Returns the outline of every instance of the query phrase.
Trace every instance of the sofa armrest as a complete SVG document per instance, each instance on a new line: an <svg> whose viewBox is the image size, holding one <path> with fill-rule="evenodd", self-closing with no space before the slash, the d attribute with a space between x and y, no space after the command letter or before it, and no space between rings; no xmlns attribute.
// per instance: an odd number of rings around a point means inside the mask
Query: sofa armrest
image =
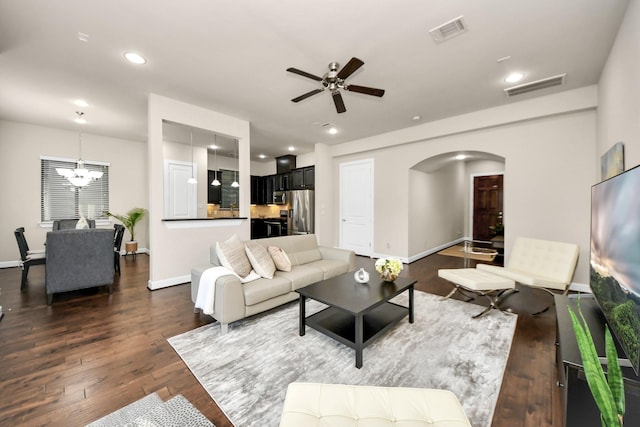
<svg viewBox="0 0 640 427"><path fill-rule="evenodd" d="M214 315L212 316L221 323L226 324L245 317L245 302L243 289L243 285L238 277L231 274L219 277L216 281L215 286ZM213 267L213 264L208 266L194 267L191 271L191 296L194 303L196 302L199 286L200 278L206 269Z"/></svg>
<svg viewBox="0 0 640 427"><path fill-rule="evenodd" d="M348 271L355 271L355 252L349 250L332 247L318 246L323 259L345 261L348 265Z"/></svg>

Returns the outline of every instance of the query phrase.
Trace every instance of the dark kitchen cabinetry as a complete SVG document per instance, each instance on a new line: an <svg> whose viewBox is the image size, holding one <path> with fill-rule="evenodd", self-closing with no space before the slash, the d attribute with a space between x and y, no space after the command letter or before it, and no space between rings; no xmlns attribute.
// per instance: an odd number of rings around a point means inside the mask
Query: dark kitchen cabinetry
<svg viewBox="0 0 640 427"><path fill-rule="evenodd" d="M264 204L273 204L273 194L275 186L275 175L271 175L263 177L264 199Z"/></svg>
<svg viewBox="0 0 640 427"><path fill-rule="evenodd" d="M263 177L255 176L251 176L251 190L250 203L255 205L259 205L266 204L266 200L265 181Z"/></svg>
<svg viewBox="0 0 640 427"><path fill-rule="evenodd" d="M287 236L287 223L286 219L278 218L253 218L251 221L251 239L258 239L270 237L283 236Z"/></svg>
<svg viewBox="0 0 640 427"><path fill-rule="evenodd" d="M289 173L283 173L275 175L275 178L274 191L287 191L291 188L289 188L289 183L290 177Z"/></svg>
<svg viewBox="0 0 640 427"><path fill-rule="evenodd" d="M315 185L315 170L314 166L311 166L302 168L291 170L290 187L291 190L313 189Z"/></svg>
<svg viewBox="0 0 640 427"><path fill-rule="evenodd" d="M216 171L208 170L208 181L207 185L208 191L208 198L207 203L212 204L221 204L222 199L222 195L221 186L215 186L211 184L216 177ZM220 177L217 178L220 180ZM220 172L217 173L220 174Z"/></svg>

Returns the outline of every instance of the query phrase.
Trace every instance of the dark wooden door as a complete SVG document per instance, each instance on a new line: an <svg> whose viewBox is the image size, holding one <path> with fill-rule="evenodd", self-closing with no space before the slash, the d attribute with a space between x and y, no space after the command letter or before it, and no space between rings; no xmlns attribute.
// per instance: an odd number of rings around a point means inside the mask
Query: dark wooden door
<svg viewBox="0 0 640 427"><path fill-rule="evenodd" d="M474 194L473 225L473 239L478 240L489 240L497 234L502 234L501 227L503 220L503 175L493 175L491 176L482 176L474 177Z"/></svg>

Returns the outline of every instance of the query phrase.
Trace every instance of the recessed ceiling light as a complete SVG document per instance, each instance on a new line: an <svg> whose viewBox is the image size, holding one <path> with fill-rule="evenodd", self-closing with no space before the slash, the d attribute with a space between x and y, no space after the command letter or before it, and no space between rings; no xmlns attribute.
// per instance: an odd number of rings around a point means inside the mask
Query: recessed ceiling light
<svg viewBox="0 0 640 427"><path fill-rule="evenodd" d="M77 100L73 101L74 104L79 107L88 107L89 104L84 100L80 99L75 99Z"/></svg>
<svg viewBox="0 0 640 427"><path fill-rule="evenodd" d="M421 120L422 117L419 115L414 115L412 118L412 120L417 121Z"/></svg>
<svg viewBox="0 0 640 427"><path fill-rule="evenodd" d="M267 156L263 154L259 154L258 156L260 159L264 159L268 157Z"/></svg>
<svg viewBox="0 0 640 427"><path fill-rule="evenodd" d="M455 158L457 159L455 160L462 160L466 159L466 155L462 154L458 154Z"/></svg>
<svg viewBox="0 0 640 427"><path fill-rule="evenodd" d="M328 133L334 135L338 133L338 131L335 127L331 127L328 131Z"/></svg>
<svg viewBox="0 0 640 427"><path fill-rule="evenodd" d="M135 64L144 64L147 62L145 58L138 54L134 52L126 52L124 55L127 60Z"/></svg>
<svg viewBox="0 0 640 427"><path fill-rule="evenodd" d="M289 146L288 149L288 151L295 151L295 147L291 146Z"/></svg>
<svg viewBox="0 0 640 427"><path fill-rule="evenodd" d="M213 150L216 150L220 148L219 146L215 145L211 144L213 145L209 145L209 148Z"/></svg>
<svg viewBox="0 0 640 427"><path fill-rule="evenodd" d="M524 74L520 72L514 72L510 74L503 80L508 83L515 83L520 81L524 78Z"/></svg>

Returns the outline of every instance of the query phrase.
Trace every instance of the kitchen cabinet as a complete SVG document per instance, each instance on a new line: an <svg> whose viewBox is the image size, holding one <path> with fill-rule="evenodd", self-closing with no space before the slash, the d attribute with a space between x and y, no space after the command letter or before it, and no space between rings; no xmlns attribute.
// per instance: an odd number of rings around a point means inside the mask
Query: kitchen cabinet
<svg viewBox="0 0 640 427"><path fill-rule="evenodd" d="M222 198L221 186L215 186L210 183L215 179L216 175L216 171L208 170L208 178L207 185L208 193L207 197L208 197L207 203L212 204L221 204Z"/></svg>
<svg viewBox="0 0 640 427"><path fill-rule="evenodd" d="M289 191L290 187L289 182L290 178L290 174L288 173L281 173L275 175L275 178L274 191Z"/></svg>
<svg viewBox="0 0 640 427"><path fill-rule="evenodd" d="M266 203L266 194L264 186L265 182L264 177L256 176L251 176L251 190L250 203L256 205L262 205Z"/></svg>
<svg viewBox="0 0 640 427"><path fill-rule="evenodd" d="M287 220L282 218L251 218L251 239L258 239L270 237L283 236L287 236Z"/></svg>
<svg viewBox="0 0 640 427"><path fill-rule="evenodd" d="M275 190L275 175L271 175L263 177L264 183L263 182L264 194L264 204L273 204L273 193Z"/></svg>
<svg viewBox="0 0 640 427"><path fill-rule="evenodd" d="M311 166L302 168L291 170L290 187L291 190L312 189L315 187L315 170L314 166Z"/></svg>

